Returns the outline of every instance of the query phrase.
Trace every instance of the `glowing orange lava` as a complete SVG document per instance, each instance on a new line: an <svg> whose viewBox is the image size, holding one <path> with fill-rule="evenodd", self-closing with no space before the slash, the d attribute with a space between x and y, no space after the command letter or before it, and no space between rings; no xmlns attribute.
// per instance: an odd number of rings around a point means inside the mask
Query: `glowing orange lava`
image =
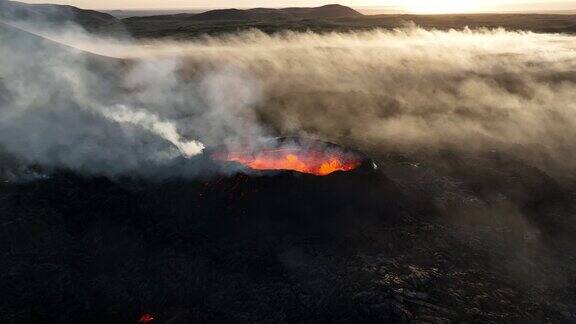
<svg viewBox="0 0 576 324"><path fill-rule="evenodd" d="M138 322L139 323L143 324L147 324L151 322L155 319L153 315L149 314L146 314L142 315Z"/></svg>
<svg viewBox="0 0 576 324"><path fill-rule="evenodd" d="M334 152L328 153L317 151L298 149L278 149L276 150L264 150L254 154L234 153L226 154L225 160L240 163L252 169L261 170L291 170L321 176L325 176L337 171L350 171L356 169L360 163L358 160Z"/></svg>

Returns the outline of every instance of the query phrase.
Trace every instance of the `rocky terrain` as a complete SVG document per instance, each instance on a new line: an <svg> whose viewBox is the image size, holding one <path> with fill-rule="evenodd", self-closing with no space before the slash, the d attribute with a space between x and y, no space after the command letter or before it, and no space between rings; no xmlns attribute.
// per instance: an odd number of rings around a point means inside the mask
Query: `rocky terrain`
<svg viewBox="0 0 576 324"><path fill-rule="evenodd" d="M380 162L381 169L336 173L324 178L287 172L257 176L244 174L201 181L170 180L158 183L131 179L86 178L66 171L23 183L3 182L0 186L0 253L2 257L0 284L0 319L1 323L135 323L142 314L153 314L157 323L238 322L254 323L277 322L369 322L424 323L537 322L572 323L576 319L575 256L568 252L573 243L574 228L572 192L537 170L503 155L493 153L464 159L446 156L443 162L458 166L448 172L441 164L398 157Z"/></svg>

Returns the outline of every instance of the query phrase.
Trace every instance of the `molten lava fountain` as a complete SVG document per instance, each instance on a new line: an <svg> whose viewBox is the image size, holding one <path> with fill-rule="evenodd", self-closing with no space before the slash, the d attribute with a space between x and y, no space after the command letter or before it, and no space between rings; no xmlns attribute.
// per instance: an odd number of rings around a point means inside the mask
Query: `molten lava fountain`
<svg viewBox="0 0 576 324"><path fill-rule="evenodd" d="M243 152L238 152L222 153L214 155L216 159L239 163L255 170L289 170L321 176L325 176L337 171L350 171L355 169L362 163L353 154L345 153L340 150L330 148L329 149L294 147L286 148L268 148L249 153Z"/></svg>

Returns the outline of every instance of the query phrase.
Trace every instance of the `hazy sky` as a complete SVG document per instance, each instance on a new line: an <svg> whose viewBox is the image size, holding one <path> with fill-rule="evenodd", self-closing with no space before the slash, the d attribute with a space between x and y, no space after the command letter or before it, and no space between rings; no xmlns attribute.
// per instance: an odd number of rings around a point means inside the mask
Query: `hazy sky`
<svg viewBox="0 0 576 324"><path fill-rule="evenodd" d="M69 4L85 8L108 9L127 9L131 8L138 9L198 8L265 7L310 6L317 6L333 2L354 7L364 6L379 7L391 7L397 9L420 13L463 12L505 10L557 10L576 9L576 0L343 0L339 1L331 0L280 0L274 1L258 0L132 0L23 0L23 2L34 3L52 3Z"/></svg>

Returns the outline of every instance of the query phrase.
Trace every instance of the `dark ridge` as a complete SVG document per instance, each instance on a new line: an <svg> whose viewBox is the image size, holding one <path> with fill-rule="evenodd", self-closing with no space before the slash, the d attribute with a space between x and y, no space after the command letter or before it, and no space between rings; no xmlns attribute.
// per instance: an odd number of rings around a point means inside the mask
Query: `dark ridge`
<svg viewBox="0 0 576 324"><path fill-rule="evenodd" d="M29 4L12 1L0 1L0 19L8 21L18 21L31 22L53 26L63 26L70 23L77 24L89 31L99 31L119 29L122 25L120 20L109 14L93 10L88 10L66 5L42 4Z"/></svg>
<svg viewBox="0 0 576 324"><path fill-rule="evenodd" d="M281 19L285 20L302 19L340 18L346 17L350 18L364 16L351 8L345 6L333 4L320 7L304 8L284 8L280 9L266 8L258 8L242 10L240 9L223 9L213 10L198 14L189 14L161 15L142 17L133 17L125 19L131 21L154 20L163 20L182 19L198 21L227 21L250 20L272 20Z"/></svg>
<svg viewBox="0 0 576 324"><path fill-rule="evenodd" d="M271 19L280 17L274 12L265 12L248 10L230 9L223 9L219 10L213 10L192 16L191 19L198 20L252 20L265 18L269 18Z"/></svg>
<svg viewBox="0 0 576 324"><path fill-rule="evenodd" d="M312 8L290 8L280 9L281 11L291 15L300 16L306 18L328 18L351 17L358 17L363 16L362 14L352 8L336 4L331 4L323 6Z"/></svg>
<svg viewBox="0 0 576 324"><path fill-rule="evenodd" d="M351 8L339 5L325 5L327 6L308 8L284 8L280 9L264 8L257 8L245 10L233 9L214 10L192 16L191 18L195 20L246 20L269 19L276 19L280 18L287 19L303 19L326 18L349 17L357 17L363 15Z"/></svg>

